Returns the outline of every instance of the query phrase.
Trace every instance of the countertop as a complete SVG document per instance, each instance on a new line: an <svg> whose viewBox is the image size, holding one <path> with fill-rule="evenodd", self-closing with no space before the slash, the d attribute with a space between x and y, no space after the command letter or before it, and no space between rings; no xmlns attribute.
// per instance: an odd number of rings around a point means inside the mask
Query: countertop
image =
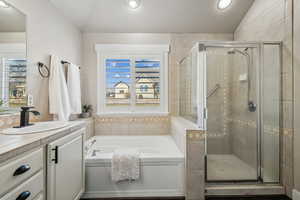
<svg viewBox="0 0 300 200"><path fill-rule="evenodd" d="M23 135L1 135L0 133L0 163L12 158L32 149L39 147L41 147L51 142L71 133L82 128L86 126L86 123L82 121L69 121L70 125L66 127L63 128L50 131L39 133Z"/></svg>

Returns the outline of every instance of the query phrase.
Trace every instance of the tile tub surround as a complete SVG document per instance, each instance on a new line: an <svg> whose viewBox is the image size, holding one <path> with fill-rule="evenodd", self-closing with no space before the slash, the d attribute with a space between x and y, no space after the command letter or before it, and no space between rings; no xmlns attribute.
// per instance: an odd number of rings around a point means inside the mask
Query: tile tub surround
<svg viewBox="0 0 300 200"><path fill-rule="evenodd" d="M290 198L292 196L293 182L293 135L294 137L293 128L293 98L294 100L293 91L293 64L292 60L293 56L293 31L292 17L293 9L293 0L256 0L234 33L234 39L238 41L283 41L283 55L282 82L282 98L280 102L282 107L282 115L281 122L282 126L280 130L281 144L281 180L285 187L288 195ZM256 22L261 21L261 24Z"/></svg>
<svg viewBox="0 0 300 200"><path fill-rule="evenodd" d="M129 116L109 117L105 117L95 116L95 135L152 135L165 135L169 134L170 124L170 117L168 116Z"/></svg>
<svg viewBox="0 0 300 200"><path fill-rule="evenodd" d="M205 200L205 131L197 130L188 130L186 134L186 190L186 200Z"/></svg>
<svg viewBox="0 0 300 200"><path fill-rule="evenodd" d="M84 122L80 122L72 121L74 122L70 122L70 125L64 128L56 130L41 133L22 135L1 135L0 133L0 163L5 161L11 158L21 154L32 149L39 147L41 147L51 142L69 134L86 126Z"/></svg>
<svg viewBox="0 0 300 200"><path fill-rule="evenodd" d="M86 123L86 137L85 139L87 140L95 135L95 127L94 118L92 117L88 118L79 118L74 121L80 121Z"/></svg>

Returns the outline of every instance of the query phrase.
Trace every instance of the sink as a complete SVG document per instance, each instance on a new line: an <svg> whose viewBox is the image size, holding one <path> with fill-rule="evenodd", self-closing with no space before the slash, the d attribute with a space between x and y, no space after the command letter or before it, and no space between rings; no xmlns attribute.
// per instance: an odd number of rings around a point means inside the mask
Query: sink
<svg viewBox="0 0 300 200"><path fill-rule="evenodd" d="M33 125L21 128L13 128L3 129L5 130L1 131L1 134L8 135L19 135L32 134L45 132L63 128L69 126L70 124L69 122L53 121L49 121L47 122L40 122L36 123Z"/></svg>

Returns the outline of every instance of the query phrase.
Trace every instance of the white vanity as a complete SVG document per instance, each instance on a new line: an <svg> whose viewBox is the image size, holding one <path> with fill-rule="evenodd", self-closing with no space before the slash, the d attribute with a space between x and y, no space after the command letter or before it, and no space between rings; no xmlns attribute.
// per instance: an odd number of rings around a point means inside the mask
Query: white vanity
<svg viewBox="0 0 300 200"><path fill-rule="evenodd" d="M2 197L1 200L30 199L43 199L44 191L45 191L44 184L44 173L46 170L44 164L44 155L43 148L38 148L22 154L7 161L1 164L0 169L0 177L1 175L0 184L0 193Z"/></svg>
<svg viewBox="0 0 300 200"><path fill-rule="evenodd" d="M85 129L85 123L81 122L68 122L67 126L53 130L28 134L6 135L0 134L0 142L0 200L75 200L79 199L84 190L84 151Z"/></svg>
<svg viewBox="0 0 300 200"><path fill-rule="evenodd" d="M84 167L84 136L85 130L81 129L74 132L47 145L47 194L48 200L67 200L80 199L81 194L84 192L84 178L85 174Z"/></svg>

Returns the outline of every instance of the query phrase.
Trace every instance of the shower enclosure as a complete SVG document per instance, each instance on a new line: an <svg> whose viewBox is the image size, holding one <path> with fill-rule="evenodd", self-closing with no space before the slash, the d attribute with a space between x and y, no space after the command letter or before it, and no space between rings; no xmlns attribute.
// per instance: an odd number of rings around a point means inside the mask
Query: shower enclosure
<svg viewBox="0 0 300 200"><path fill-rule="evenodd" d="M280 142L281 84L281 42L199 42L193 47L188 56L180 62L180 116L197 123L199 127L207 132L206 137L206 181L211 182L253 181L257 182L274 183L279 182L280 172L279 168L280 156Z"/></svg>

